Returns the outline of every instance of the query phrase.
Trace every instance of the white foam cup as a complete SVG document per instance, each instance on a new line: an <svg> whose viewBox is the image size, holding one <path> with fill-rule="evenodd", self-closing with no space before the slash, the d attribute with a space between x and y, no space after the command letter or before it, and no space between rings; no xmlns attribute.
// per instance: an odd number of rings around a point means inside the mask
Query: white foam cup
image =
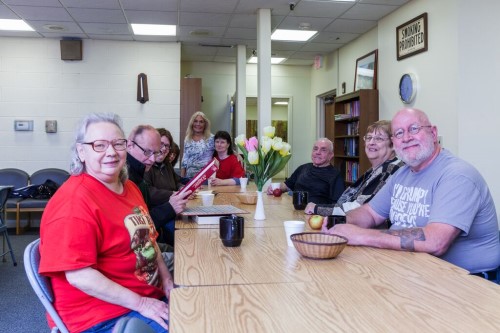
<svg viewBox="0 0 500 333"><path fill-rule="evenodd" d="M211 206L213 205L214 197L215 195L211 193L203 193L205 194L201 194L202 201L202 205L205 206Z"/></svg>
<svg viewBox="0 0 500 333"><path fill-rule="evenodd" d="M303 221L296 221L292 220L290 221L284 221L285 234L286 236L287 243L289 247L293 247L293 244L290 238L292 234L304 232L305 228L305 222Z"/></svg>
<svg viewBox="0 0 500 333"><path fill-rule="evenodd" d="M240 178L240 185L242 190L246 190L246 187L248 182L248 178Z"/></svg>

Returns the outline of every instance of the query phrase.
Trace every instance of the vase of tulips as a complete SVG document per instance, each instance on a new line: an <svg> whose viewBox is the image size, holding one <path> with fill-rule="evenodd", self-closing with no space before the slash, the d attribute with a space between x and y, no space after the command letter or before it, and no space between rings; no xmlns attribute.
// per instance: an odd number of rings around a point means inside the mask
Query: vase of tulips
<svg viewBox="0 0 500 333"><path fill-rule="evenodd" d="M268 126L263 129L264 134L259 141L256 137L246 138L244 134L237 136L235 140L236 144L242 152L247 169L253 173L255 182L257 187L257 191L258 199L254 218L257 220L265 220L265 215L262 194L263 187L266 182L282 170L288 162L291 157L291 147L289 143L284 142L282 138L275 136L275 128L272 126Z"/></svg>

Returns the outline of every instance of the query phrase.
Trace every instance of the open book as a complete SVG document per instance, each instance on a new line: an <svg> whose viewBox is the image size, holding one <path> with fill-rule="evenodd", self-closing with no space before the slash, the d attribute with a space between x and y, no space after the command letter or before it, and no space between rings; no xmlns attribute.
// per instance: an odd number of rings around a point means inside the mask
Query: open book
<svg viewBox="0 0 500 333"><path fill-rule="evenodd" d="M214 158L197 173L181 190L180 188L179 194L183 194L190 190L194 192L197 189L213 174L218 170L218 161Z"/></svg>

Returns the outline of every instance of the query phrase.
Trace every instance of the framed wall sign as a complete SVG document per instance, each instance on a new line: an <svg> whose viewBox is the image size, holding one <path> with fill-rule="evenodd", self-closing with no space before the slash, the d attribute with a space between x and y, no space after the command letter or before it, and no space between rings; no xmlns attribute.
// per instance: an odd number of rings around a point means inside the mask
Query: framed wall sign
<svg viewBox="0 0 500 333"><path fill-rule="evenodd" d="M428 50L428 24L427 13L424 13L400 25L396 29L396 36L397 58L398 62L400 60Z"/></svg>
<svg viewBox="0 0 500 333"><path fill-rule="evenodd" d="M357 59L355 72L354 91L361 89L377 89L377 62L378 50L375 50Z"/></svg>

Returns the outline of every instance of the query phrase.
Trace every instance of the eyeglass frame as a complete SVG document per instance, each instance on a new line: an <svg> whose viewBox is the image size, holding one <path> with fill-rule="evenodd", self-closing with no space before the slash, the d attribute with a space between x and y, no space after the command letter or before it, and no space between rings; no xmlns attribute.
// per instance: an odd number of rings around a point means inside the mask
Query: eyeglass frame
<svg viewBox="0 0 500 333"><path fill-rule="evenodd" d="M95 140L91 142L83 142L80 144L91 145L93 150L96 152L105 152L108 148L111 145L115 151L123 151L127 149L128 140L126 139L115 139L110 141L102 139L98 140ZM96 150L95 146L96 142L102 142L106 145L105 146L103 150ZM124 145L123 149L117 149L115 146L118 142L119 141L125 144Z"/></svg>
<svg viewBox="0 0 500 333"><path fill-rule="evenodd" d="M411 135L417 135L423 127L424 128L431 128L434 126L432 125L421 125L413 124L409 126L406 131L405 130L401 128L392 134L392 137L396 139L401 139L403 138L405 133L406 132Z"/></svg>
<svg viewBox="0 0 500 333"><path fill-rule="evenodd" d="M369 135L364 135L363 138L364 142L368 142L367 143L373 140L375 141L373 142L380 143L384 141L389 140L391 139L388 137L375 136Z"/></svg>
<svg viewBox="0 0 500 333"><path fill-rule="evenodd" d="M131 142L135 145L140 149L141 149L143 153L146 158L149 158L154 155L155 158L161 156L163 153L160 151L155 152L149 149L145 149L138 144L138 143L133 140Z"/></svg>
<svg viewBox="0 0 500 333"><path fill-rule="evenodd" d="M171 145L169 145L162 143L160 147L160 152L164 153L168 150L169 151L171 147Z"/></svg>

